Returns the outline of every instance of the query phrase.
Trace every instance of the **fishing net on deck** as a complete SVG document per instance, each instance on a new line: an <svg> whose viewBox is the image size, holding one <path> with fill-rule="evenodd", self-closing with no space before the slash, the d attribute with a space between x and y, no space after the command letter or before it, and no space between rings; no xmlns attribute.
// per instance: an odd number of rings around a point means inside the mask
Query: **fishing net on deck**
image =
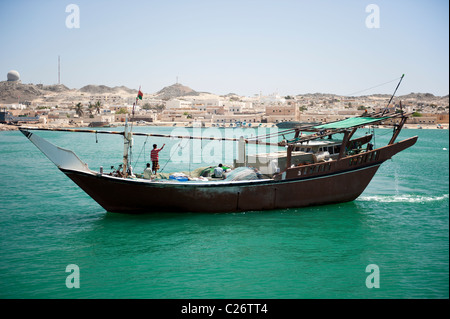
<svg viewBox="0 0 450 319"><path fill-rule="evenodd" d="M226 174L226 181L237 181L254 180L258 180L259 178L255 171L253 169L246 167L239 167L230 172Z"/></svg>
<svg viewBox="0 0 450 319"><path fill-rule="evenodd" d="M185 175L193 178L197 178L203 175L201 175L204 170L210 168L208 167L201 167L189 172L187 171L179 172ZM156 176L157 179L169 179L171 174L172 175L176 174L178 173L157 173Z"/></svg>
<svg viewBox="0 0 450 319"><path fill-rule="evenodd" d="M246 167L240 167L235 169L230 172L226 173L225 181L241 181L254 180L258 180L259 178L258 174L256 173L254 169ZM171 175L175 176L176 175L183 175L187 176L191 179L198 178L204 175L205 172L215 168L210 166L211 167L201 167L194 170L190 172L168 173L156 173L156 180L169 180Z"/></svg>

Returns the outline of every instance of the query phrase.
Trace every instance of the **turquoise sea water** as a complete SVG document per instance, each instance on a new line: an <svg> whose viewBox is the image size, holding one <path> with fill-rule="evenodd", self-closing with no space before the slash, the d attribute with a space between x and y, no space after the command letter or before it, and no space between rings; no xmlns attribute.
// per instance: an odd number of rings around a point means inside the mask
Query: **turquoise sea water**
<svg viewBox="0 0 450 319"><path fill-rule="evenodd" d="M62 173L29 141L19 132L0 132L0 298L300 298L449 298L449 130L424 130L404 129L399 139L419 135L418 143L383 164L367 189L357 200L348 203L297 209L223 214L173 213L167 214L125 215L106 212ZM95 170L102 164L108 173L110 165L120 164L123 147L119 136L52 132L36 132L59 146L72 149ZM191 169L207 164L218 155L227 156L234 151L233 146L225 145L223 154L213 154L211 145L191 145L195 155L186 161L188 144L179 144L179 140L136 138L133 157L137 160L143 145L147 142L140 161L134 166L137 171L142 170L151 143L168 144L160 156L160 164L163 168L170 157L172 162L164 168L165 172ZM66 267L71 264L78 265L80 288L66 288ZM366 267L373 264L379 268L379 288L368 288ZM388 141L391 130L377 129L376 145L380 146ZM173 128L141 127L135 131L169 133Z"/></svg>

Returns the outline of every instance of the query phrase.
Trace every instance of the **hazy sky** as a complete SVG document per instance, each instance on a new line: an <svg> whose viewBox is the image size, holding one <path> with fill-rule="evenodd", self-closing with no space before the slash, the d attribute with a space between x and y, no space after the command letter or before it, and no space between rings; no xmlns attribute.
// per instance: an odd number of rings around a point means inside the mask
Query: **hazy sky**
<svg viewBox="0 0 450 319"><path fill-rule="evenodd" d="M144 92L153 93L175 82L178 75L179 82L196 90L220 94L235 93L248 96L278 92L282 95L320 92L347 95L352 94L393 93L397 81L366 91L361 91L406 75L396 95L418 92L445 95L449 94L449 2L445 0L347 0L343 1L331 0L271 0L224 0L106 1L90 0L46 1L0 0L0 80L6 80L6 73L13 69L19 72L23 83L55 84L58 80L57 61L61 55L61 82L70 88L80 88L86 84L123 85L136 89L141 85ZM79 9L79 27L76 27L76 12L65 8L74 3ZM379 16L373 9L366 13L366 6L374 4L379 8Z"/></svg>

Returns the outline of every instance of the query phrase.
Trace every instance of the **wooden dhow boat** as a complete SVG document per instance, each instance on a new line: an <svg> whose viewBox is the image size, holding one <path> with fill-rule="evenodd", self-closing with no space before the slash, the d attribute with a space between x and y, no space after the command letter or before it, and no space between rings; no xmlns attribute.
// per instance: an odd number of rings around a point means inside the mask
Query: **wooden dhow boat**
<svg viewBox="0 0 450 319"><path fill-rule="evenodd" d="M107 211L123 213L141 213L171 211L176 212L206 212L210 213L267 210L293 208L346 202L355 200L367 187L382 163L415 144L418 136L395 142L408 117L401 109L387 114L387 108L383 112L375 113L319 125L299 127L291 130L293 137L289 139L283 138L276 146L283 146L283 151L271 153L251 155L245 155L245 144L268 144L259 137L244 139L220 139L238 142L240 151L231 171L225 179L204 178L193 180L168 179L163 181L159 179L145 179L127 175L132 136L175 137L161 134L141 133L133 133L126 124L123 132L117 132L76 129L43 129L46 130L86 132L102 134L121 134L124 138L124 151L122 171L118 176L93 170L70 150L64 149L54 145L36 134L33 130L41 130L36 128L20 128L21 132L33 143L67 176ZM391 139L385 146L374 148L371 142L372 134L352 139L355 133L360 128L385 122L390 119L396 121ZM339 140L331 139L338 134L343 134L343 138ZM284 137L290 131L282 131L277 134ZM198 138L207 139L203 137L187 136L192 139ZM257 174L246 174L256 170Z"/></svg>
<svg viewBox="0 0 450 319"><path fill-rule="evenodd" d="M385 116L359 117L302 129L313 134L300 135L301 128L296 128L293 139L280 141L279 145L284 147L284 151L272 153L252 155L238 155L244 160L235 159L234 169L245 168L258 171L257 178L241 179L208 179L183 181L172 179L162 181L157 179L129 178L127 171L128 164L127 151L131 136L126 126L124 132L57 129L53 130L120 134L124 136L125 146L122 176L115 176L91 169L71 151L54 145L36 134L33 128L21 128L20 131L33 143L65 174L108 212L135 213L170 211L197 212L229 212L280 209L345 202L354 200L364 191L382 163L398 153L410 147L416 143L418 136L395 142L407 118L406 114L394 114ZM399 118L400 122L395 125L392 137L387 145L375 149L370 142L371 135L351 139L357 129L367 125L379 123L394 118ZM327 137L340 133L345 135L341 141L333 140L327 143ZM158 134L136 133L134 135L144 135L159 136ZM245 140L241 138L241 142L252 143L251 139ZM253 140L255 144L261 140Z"/></svg>

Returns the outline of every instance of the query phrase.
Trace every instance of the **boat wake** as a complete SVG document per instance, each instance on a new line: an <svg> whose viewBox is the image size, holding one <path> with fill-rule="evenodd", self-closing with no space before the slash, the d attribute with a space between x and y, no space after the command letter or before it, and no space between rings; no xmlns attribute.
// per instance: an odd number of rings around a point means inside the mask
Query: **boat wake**
<svg viewBox="0 0 450 319"><path fill-rule="evenodd" d="M356 201L372 201L386 203L421 203L430 202L441 201L445 200L449 198L449 194L445 194L442 196L433 196L411 195L405 194L403 195L391 195L393 196L386 195L364 196L359 197Z"/></svg>

